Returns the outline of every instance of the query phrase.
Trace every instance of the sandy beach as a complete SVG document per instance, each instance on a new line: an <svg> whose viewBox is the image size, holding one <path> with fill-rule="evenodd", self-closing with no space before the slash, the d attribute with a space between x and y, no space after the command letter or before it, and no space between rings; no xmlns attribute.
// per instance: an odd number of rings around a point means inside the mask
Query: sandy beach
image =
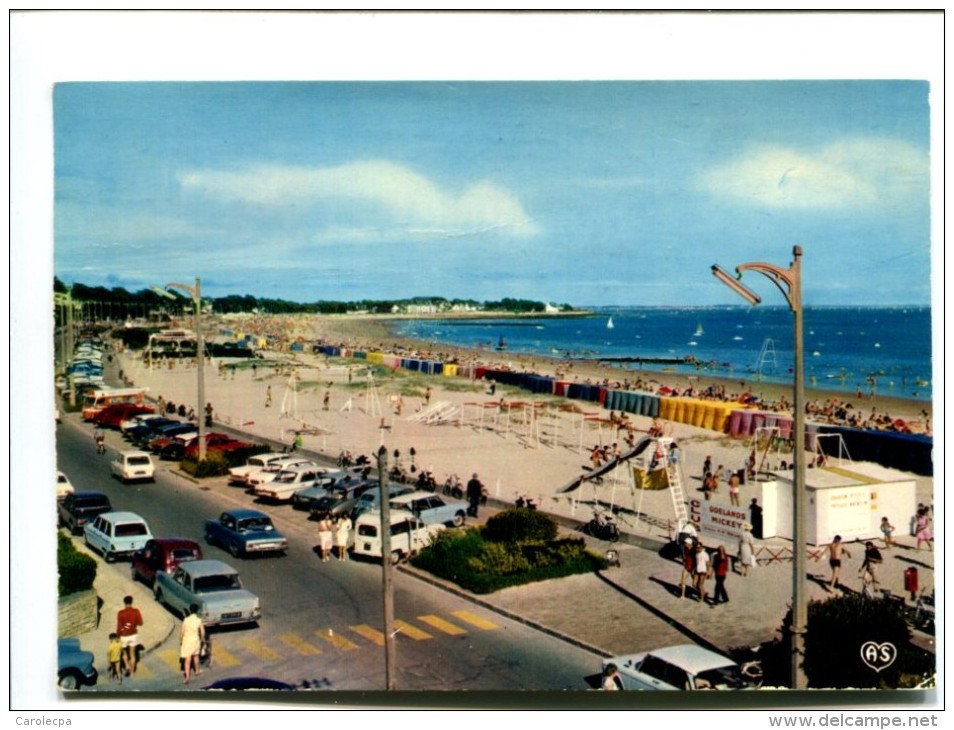
<svg viewBox="0 0 954 730"><path fill-rule="evenodd" d="M465 482L476 472L491 496L508 503L527 495L543 507L588 519L590 506L597 502L623 507L622 529L660 538L674 514L669 493L633 489L627 469L618 469L598 487L589 484L566 497L558 491L589 467L593 446L623 446L624 435L609 422L609 412L594 403L532 393L500 384L491 397L484 382L381 367L371 369L365 361L314 354L307 346L298 351L284 349L264 352L265 359L214 359L206 368L205 391L218 423L289 445L299 432L306 448L335 458L345 450L355 456L387 448L390 467L397 463L407 475L429 470L440 485L452 473ZM287 341L336 343L362 349L409 353L445 361L474 362L593 382L620 380L619 370L589 362L576 363L488 351L471 351L393 337L381 319L360 316L290 317L281 322ZM666 423L667 433L680 443L688 491L698 490L703 461L710 456L715 464L739 470L745 464L754 442L682 423ZM126 378L149 388L150 398L189 404L195 403L196 371L185 361L150 369L137 353L129 351L120 356ZM915 420L925 404L897 399L876 399L877 408ZM933 501L933 479L917 477L919 501ZM674 374L642 375L682 388L691 382ZM650 417L630 414L637 438L651 426ZM766 451L763 464L769 469L790 455ZM784 386L765 386L765 398L789 396ZM810 397L825 400L833 395L817 390ZM693 383L697 388L706 386L709 379Z"/></svg>

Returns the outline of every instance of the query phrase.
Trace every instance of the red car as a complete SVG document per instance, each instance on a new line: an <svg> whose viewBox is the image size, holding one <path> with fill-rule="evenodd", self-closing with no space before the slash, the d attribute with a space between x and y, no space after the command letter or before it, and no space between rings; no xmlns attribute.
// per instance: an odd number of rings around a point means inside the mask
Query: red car
<svg viewBox="0 0 954 730"><path fill-rule="evenodd" d="M239 440L226 434L218 433L210 433L205 436L207 450L223 452L246 448L252 448L254 444ZM194 439L187 444L184 450L184 457L195 457L198 452L198 440Z"/></svg>
<svg viewBox="0 0 954 730"><path fill-rule="evenodd" d="M93 416L92 421L96 425L109 428L119 429L122 423L136 415L147 413L154 413L155 409L151 406L129 403L110 404L104 408Z"/></svg>
<svg viewBox="0 0 954 730"><path fill-rule="evenodd" d="M186 561L202 559L202 551L199 543L193 540L181 538L155 538L148 541L141 550L133 554L131 565L131 575L133 580L140 580L150 587L154 585L157 572L166 572L171 574L179 564Z"/></svg>

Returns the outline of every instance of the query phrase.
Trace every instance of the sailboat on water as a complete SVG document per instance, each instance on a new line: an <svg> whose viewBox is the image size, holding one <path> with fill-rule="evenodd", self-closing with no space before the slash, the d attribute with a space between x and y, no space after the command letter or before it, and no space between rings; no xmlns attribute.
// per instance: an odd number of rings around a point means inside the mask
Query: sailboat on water
<svg viewBox="0 0 954 730"><path fill-rule="evenodd" d="M607 321L606 326L607 329L613 329L615 325L614 325L612 316L610 316Z"/></svg>
<svg viewBox="0 0 954 730"><path fill-rule="evenodd" d="M697 327L694 336L701 336L705 333L704 332L701 322L697 325Z"/></svg>

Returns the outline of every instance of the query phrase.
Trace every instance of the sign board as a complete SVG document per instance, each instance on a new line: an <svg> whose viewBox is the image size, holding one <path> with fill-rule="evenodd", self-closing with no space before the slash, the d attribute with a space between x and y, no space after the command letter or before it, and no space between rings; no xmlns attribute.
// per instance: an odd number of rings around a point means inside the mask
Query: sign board
<svg viewBox="0 0 954 730"><path fill-rule="evenodd" d="M737 541L743 533L743 525L748 522L747 510L743 507L739 507L697 499L692 499L690 503L690 518L699 533L708 535L722 539Z"/></svg>

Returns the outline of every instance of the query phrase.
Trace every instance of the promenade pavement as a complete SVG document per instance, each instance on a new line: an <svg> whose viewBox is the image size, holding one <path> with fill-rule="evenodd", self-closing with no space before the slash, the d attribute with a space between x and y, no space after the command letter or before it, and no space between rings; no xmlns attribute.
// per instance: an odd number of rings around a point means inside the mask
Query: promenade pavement
<svg viewBox="0 0 954 730"><path fill-rule="evenodd" d="M635 644L651 646L657 631L661 643L694 642L725 652L775 640L791 600L792 566L789 540L773 539L759 542L761 562L744 577L733 571L726 581L730 602L716 606L679 595L681 564L662 553L670 538L673 508L667 494L649 491L628 507L617 496L630 490L613 482L570 499L552 489L578 473L580 458L572 443L552 451L553 457L542 461L525 441L504 439L499 429L489 435L472 428L467 442L491 437L498 462L504 452L507 464L524 475L528 484L541 471L552 488L534 487L522 492L489 482L490 500L477 522L510 505L518 493L532 494L544 510L555 517L565 531L577 534L593 508L615 504L623 539L612 544L586 537L594 550L616 550L620 564L601 572L502 590L488 596L472 596L451 585L443 586L484 606L604 656L633 652ZM215 429L233 430L277 446L290 442L292 424L283 411L291 390L267 406L262 395L269 380L244 371L233 379L212 373L206 391L217 406ZM177 634L178 621L154 601L147 587L131 581L126 566L102 566L95 587L104 602L100 627L81 638L86 649L95 652L98 667L104 666L106 644L124 595L132 595L144 618L141 640L147 654ZM370 419L350 418L351 412L342 410L323 417L334 419L334 426L307 435L304 451L328 462L350 438L356 445L356 453L367 453L394 432L379 430L376 418L355 435L345 433ZM116 364L133 383L150 387L150 397L185 402L194 401L195 370L149 370L126 354ZM896 532L897 548L885 551L879 587L904 597L903 570L913 566L919 569L921 586L933 586L934 552L914 550L914 538ZM682 447L685 471L695 474L707 454L727 464L743 463L748 447L732 443L716 434L676 423L674 434ZM477 458L461 441L455 447L419 449L436 463L435 474L448 473L455 459ZM841 573L845 591L859 590L863 544L850 543ZM823 600L831 594L824 585L830 575L826 557L808 563L810 600ZM417 424L413 443L430 444L428 431L444 428ZM931 502L930 479L918 478L918 501ZM321 376L342 384L347 369L325 368ZM933 636L917 635L918 644L933 651ZM400 569L423 580L441 583L407 566ZM645 621L646 612L661 620L654 629ZM735 546L725 545L733 555Z"/></svg>

